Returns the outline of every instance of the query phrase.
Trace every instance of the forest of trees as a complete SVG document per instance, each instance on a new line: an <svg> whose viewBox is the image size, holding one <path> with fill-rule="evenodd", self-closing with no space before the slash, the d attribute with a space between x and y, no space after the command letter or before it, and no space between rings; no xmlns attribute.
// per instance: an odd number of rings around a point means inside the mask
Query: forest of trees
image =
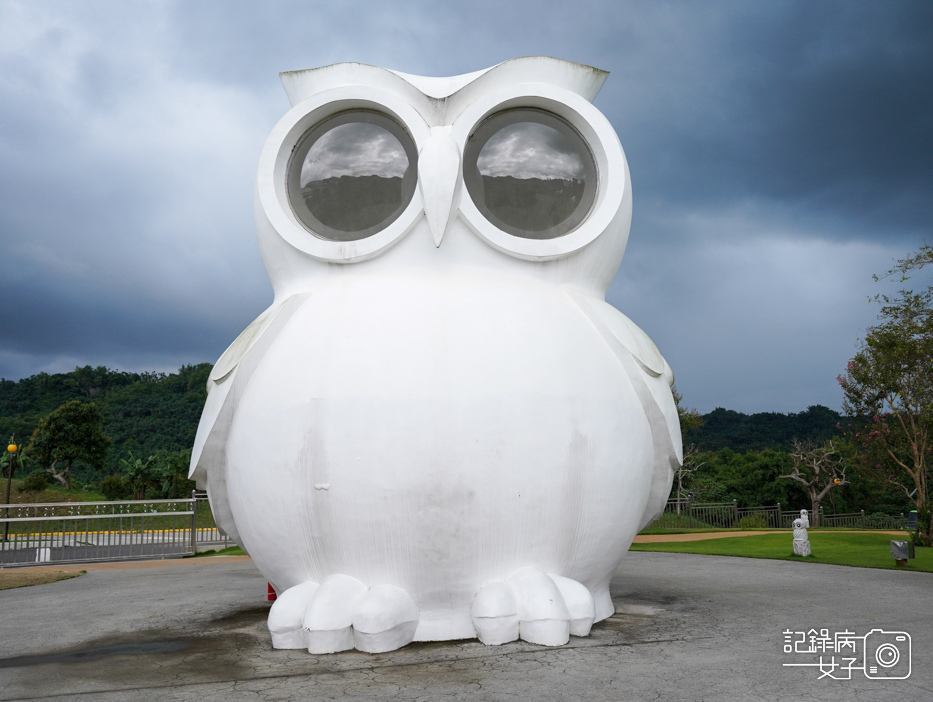
<svg viewBox="0 0 933 702"><path fill-rule="evenodd" d="M794 473L793 455L798 447L824 447L832 440L840 466L848 469L849 477L827 493L821 505L828 514L864 511L868 514L883 513L893 515L909 512L913 507L903 492L862 471L853 446L844 434L854 420L824 406L814 405L799 413L765 413L747 414L720 408L706 414L682 412L686 458L680 489L681 497L689 496L694 502L722 502L735 500L740 507L780 504L787 509L811 509L811 497L800 482L786 477ZM676 497L678 489L676 482L671 497Z"/></svg>
<svg viewBox="0 0 933 702"><path fill-rule="evenodd" d="M809 440L822 443L830 439L839 432L838 426L846 419L837 412L822 405L815 405L802 412L785 414L769 412L749 415L721 408L701 416L701 424L689 428L685 435L685 443L696 445L698 451L715 451L726 448L739 452L772 450L789 451L795 438L802 441Z"/></svg>
<svg viewBox="0 0 933 702"><path fill-rule="evenodd" d="M77 459L70 471L71 487L93 486L96 490L105 478L115 475L126 481L122 488L110 480L111 496L130 496L138 492L139 481L168 486L155 491L161 496L190 490L191 485L169 473L187 472L185 456L189 455L206 395L206 382L212 366L208 363L182 366L176 373L132 373L87 366L62 374L41 373L18 381L0 380L0 435L6 440L14 437L21 450L16 476L20 478L49 466L39 464L38 445L30 448L30 440L42 420L72 401L92 403L100 413L104 434L111 439L104 459L97 467ZM151 488L148 495L143 487L143 497L153 497Z"/></svg>

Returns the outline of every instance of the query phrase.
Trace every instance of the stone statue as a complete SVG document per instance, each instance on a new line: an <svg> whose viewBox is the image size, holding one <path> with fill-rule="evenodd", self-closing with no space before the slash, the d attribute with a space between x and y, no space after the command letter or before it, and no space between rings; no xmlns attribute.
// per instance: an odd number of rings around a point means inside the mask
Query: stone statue
<svg viewBox="0 0 933 702"><path fill-rule="evenodd" d="M811 556L811 547L809 542L807 529L809 526L809 522L807 510L801 510L801 516L793 521L793 550L795 555L806 556Z"/></svg>

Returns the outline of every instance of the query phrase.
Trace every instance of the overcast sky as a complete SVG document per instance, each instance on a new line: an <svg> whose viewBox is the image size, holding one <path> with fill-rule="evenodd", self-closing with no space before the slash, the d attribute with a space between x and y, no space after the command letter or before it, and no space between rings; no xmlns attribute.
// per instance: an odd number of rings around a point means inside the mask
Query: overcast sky
<svg viewBox="0 0 933 702"><path fill-rule="evenodd" d="M272 299L253 235L252 188L263 139L289 107L277 72L355 60L421 75L454 75L474 71L516 56L544 54L605 68L611 75L595 103L615 126L628 156L634 185L634 222L626 255L608 298L650 334L670 363L686 403L707 412L718 406L748 412L795 412L817 403L839 410L842 397L835 380L877 311L866 299L883 288L870 277L933 237L933 2L625 2L547 1L327 2L173 2L0 0L0 377L12 379L89 364L124 370L173 370L182 364L213 360Z"/></svg>

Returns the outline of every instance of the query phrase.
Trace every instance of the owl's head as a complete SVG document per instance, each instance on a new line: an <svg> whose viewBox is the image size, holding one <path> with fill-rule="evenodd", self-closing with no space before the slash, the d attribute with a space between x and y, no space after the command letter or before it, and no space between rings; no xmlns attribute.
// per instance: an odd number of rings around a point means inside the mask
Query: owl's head
<svg viewBox="0 0 933 702"><path fill-rule="evenodd" d="M256 187L257 232L264 264L278 296L307 288L336 264L361 272L389 267L480 267L541 278L603 296L623 256L631 219L631 189L627 161L610 122L590 103L609 74L587 66L546 57L512 59L487 70L449 78L419 77L353 62L281 74L292 108L273 129L261 154Z"/></svg>

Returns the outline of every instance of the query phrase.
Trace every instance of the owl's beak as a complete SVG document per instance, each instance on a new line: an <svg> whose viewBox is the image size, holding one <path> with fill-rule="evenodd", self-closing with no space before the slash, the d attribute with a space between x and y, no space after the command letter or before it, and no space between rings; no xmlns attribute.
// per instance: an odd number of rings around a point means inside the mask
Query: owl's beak
<svg viewBox="0 0 933 702"><path fill-rule="evenodd" d="M436 247L439 247L456 216L459 205L462 187L460 151L450 134L450 127L432 127L431 136L420 151L418 163L419 185L422 196L426 218Z"/></svg>

